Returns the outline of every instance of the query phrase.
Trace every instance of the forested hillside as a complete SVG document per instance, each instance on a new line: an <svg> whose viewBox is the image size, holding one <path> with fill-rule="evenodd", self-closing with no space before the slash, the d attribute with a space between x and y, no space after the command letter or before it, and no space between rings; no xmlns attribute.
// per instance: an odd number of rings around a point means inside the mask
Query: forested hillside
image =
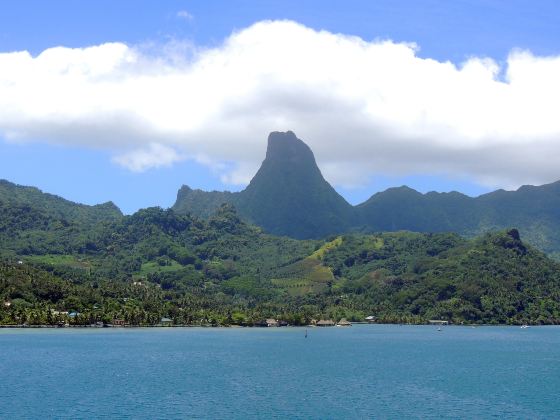
<svg viewBox="0 0 560 420"><path fill-rule="evenodd" d="M0 272L0 322L7 324L35 323L39 324L58 323L63 318L69 323L86 324L120 318L133 325L157 324L162 317L169 317L175 324L214 325L253 325L271 316L298 325L322 318L361 320L372 314L381 322L424 322L434 317L458 323L560 323L560 266L540 252L524 244L514 229L467 240L455 234L425 234L405 232L364 235L354 234L335 236L322 240L299 240L269 235L243 221L232 206L224 205L207 220L156 208L142 210L133 215L104 221L80 231L77 227L52 229L50 225L34 226L31 234L21 230L24 220L14 217L12 226L4 227L2 234L16 239L1 242L3 261ZM71 319L59 312L75 313Z"/></svg>
<svg viewBox="0 0 560 420"><path fill-rule="evenodd" d="M121 217L122 213L114 203L110 202L93 206L75 203L51 194L45 193L34 187L23 186L17 185L5 180L0 180L0 204L6 211L10 210L11 213L16 213L15 209L31 211L40 214L43 219L47 219L63 221L68 223L91 224L106 220L114 220Z"/></svg>

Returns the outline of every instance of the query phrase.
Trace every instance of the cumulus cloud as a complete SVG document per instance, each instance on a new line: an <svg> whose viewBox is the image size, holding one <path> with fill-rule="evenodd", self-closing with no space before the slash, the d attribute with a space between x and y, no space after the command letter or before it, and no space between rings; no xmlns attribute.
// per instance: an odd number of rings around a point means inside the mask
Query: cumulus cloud
<svg viewBox="0 0 560 420"><path fill-rule="evenodd" d="M115 43L77 49L51 48L34 57L26 52L0 53L0 134L10 142L42 141L105 149L113 152L115 162L135 171L171 164L186 158L196 159L218 171L226 183L247 183L264 156L268 131L291 129L312 147L327 179L337 185L356 185L372 174L382 173L390 175L433 174L468 176L487 186L512 187L525 183L542 183L560 179L556 163L560 148L560 119L557 114L560 91L560 57L538 57L527 51L513 51L502 65L489 58L472 57L460 65L418 57L416 45L382 40L367 41L356 37L314 30L291 21L263 21L237 32L215 48L189 47L189 53L178 58L175 48L161 48L161 52Z"/></svg>
<svg viewBox="0 0 560 420"><path fill-rule="evenodd" d="M151 168L156 168L164 166L169 166L178 161L182 160L181 156L174 149L167 146L156 143L151 143L145 148L141 149L137 149L125 154L114 156L113 161L126 168L134 172L142 172Z"/></svg>

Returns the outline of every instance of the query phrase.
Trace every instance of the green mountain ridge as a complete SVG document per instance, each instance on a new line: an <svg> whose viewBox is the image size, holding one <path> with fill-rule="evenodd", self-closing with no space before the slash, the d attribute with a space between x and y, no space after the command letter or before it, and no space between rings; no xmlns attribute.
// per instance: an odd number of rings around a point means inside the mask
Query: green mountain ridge
<svg viewBox="0 0 560 420"><path fill-rule="evenodd" d="M446 319L456 323L530 323L551 324L560 323L560 265L521 241L516 229L491 233L469 240L456 234L399 232L343 235L319 241L293 239L269 235L243 221L232 206L224 205L208 220L179 215L170 209L149 208L81 232L91 243L85 248L64 230L57 231L58 239L69 244L63 252L48 248L49 236L36 235L37 249L45 242L45 252L28 252L12 242L0 242L2 249L7 247L13 252L0 265L0 324L55 324L59 322L86 324L122 319L133 325L155 325L164 315L177 324L200 325L254 325L266 318L282 319L299 326L321 318L360 320L372 314L381 322L402 322L423 323L430 319ZM72 319L58 312L77 312Z"/></svg>
<svg viewBox="0 0 560 420"><path fill-rule="evenodd" d="M35 187L17 185L6 180L0 180L0 205L7 206L13 206L28 207L31 209L39 210L46 216L56 219L63 219L69 222L96 223L103 220L120 218L123 214L118 207L112 202L108 202L91 206L73 202L52 194L46 193Z"/></svg>
<svg viewBox="0 0 560 420"><path fill-rule="evenodd" d="M468 237L473 237L482 233L506 228L510 226L516 226L529 243L554 256L560 255L560 237L557 233L560 226L560 182L538 186L523 186L515 191L500 190L472 198L459 193L432 193L423 194L406 187L392 189L376 194L364 203L355 207L365 226L364 230L394 231L402 229L421 232L441 232L452 231Z"/></svg>
<svg viewBox="0 0 560 420"><path fill-rule="evenodd" d="M539 186L523 186L515 191L500 190L475 197L470 197L458 192L441 193L433 192L423 194L405 186L390 189L375 194L363 203L352 207L334 190L322 176L309 147L292 132L274 132L269 135L267 154L261 167L245 190L237 193L194 190L184 186L179 191L176 202L172 208L182 214L191 213L197 216L208 217L223 203L234 204L244 219L261 227L270 233L302 239L313 239L346 232L371 232L407 230L419 232L455 232L468 237L516 225L528 242L556 258L560 258L560 195L560 182Z"/></svg>
<svg viewBox="0 0 560 420"><path fill-rule="evenodd" d="M21 186L4 180L0 180L0 241L3 245L0 249L0 255L16 248L25 253L66 252L71 248L70 243L81 242L83 248L89 246L86 233L101 223L107 223L118 220L124 216L116 205L111 202L92 206L72 202L52 194L45 193L34 187Z"/></svg>

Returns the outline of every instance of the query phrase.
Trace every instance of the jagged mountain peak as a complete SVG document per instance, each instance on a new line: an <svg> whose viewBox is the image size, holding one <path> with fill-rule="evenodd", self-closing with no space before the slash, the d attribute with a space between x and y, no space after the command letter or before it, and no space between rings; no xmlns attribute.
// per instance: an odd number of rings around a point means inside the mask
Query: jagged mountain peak
<svg viewBox="0 0 560 420"><path fill-rule="evenodd" d="M291 131L281 132L276 131L269 134L266 156L260 168L246 189L238 193L216 192L206 193L183 187L179 192L177 201L173 207L177 211L209 216L223 203L233 204L239 211L240 216L262 227L270 233L301 238L321 237L333 232L341 232L346 230L350 217L351 207L323 177L317 165L312 150Z"/></svg>
<svg viewBox="0 0 560 420"><path fill-rule="evenodd" d="M317 165L312 150L290 130L286 132L272 132L268 138L268 147L265 160L247 188L239 194L238 204L241 213L246 215L255 223L272 233L281 234L302 238L323 236L329 232L339 232L345 229L351 207L332 187L323 177Z"/></svg>
<svg viewBox="0 0 560 420"><path fill-rule="evenodd" d="M302 163L311 162L315 163L315 159L313 153L310 148L291 131L283 132L279 132L275 131L270 133L268 139L268 143L265 161L278 161L296 163Z"/></svg>
<svg viewBox="0 0 560 420"><path fill-rule="evenodd" d="M311 186L317 186L318 183L327 184L322 175L316 163L313 153L310 148L291 131L285 132L271 132L268 138L268 145L265 159L260 168L251 181L248 187L243 193L252 194L254 190L263 187L277 189L282 185L286 188L297 190Z"/></svg>

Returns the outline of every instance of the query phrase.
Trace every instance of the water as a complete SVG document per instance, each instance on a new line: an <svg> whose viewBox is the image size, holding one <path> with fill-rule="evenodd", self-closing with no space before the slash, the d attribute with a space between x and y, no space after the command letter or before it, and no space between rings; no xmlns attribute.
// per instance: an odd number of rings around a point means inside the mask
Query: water
<svg viewBox="0 0 560 420"><path fill-rule="evenodd" d="M307 340L302 328L236 329L82 329L0 330L0 418L254 418L406 418L460 417L560 418L560 327L521 328L515 327L444 327L440 333L435 327L356 325L349 328L309 328Z"/></svg>

